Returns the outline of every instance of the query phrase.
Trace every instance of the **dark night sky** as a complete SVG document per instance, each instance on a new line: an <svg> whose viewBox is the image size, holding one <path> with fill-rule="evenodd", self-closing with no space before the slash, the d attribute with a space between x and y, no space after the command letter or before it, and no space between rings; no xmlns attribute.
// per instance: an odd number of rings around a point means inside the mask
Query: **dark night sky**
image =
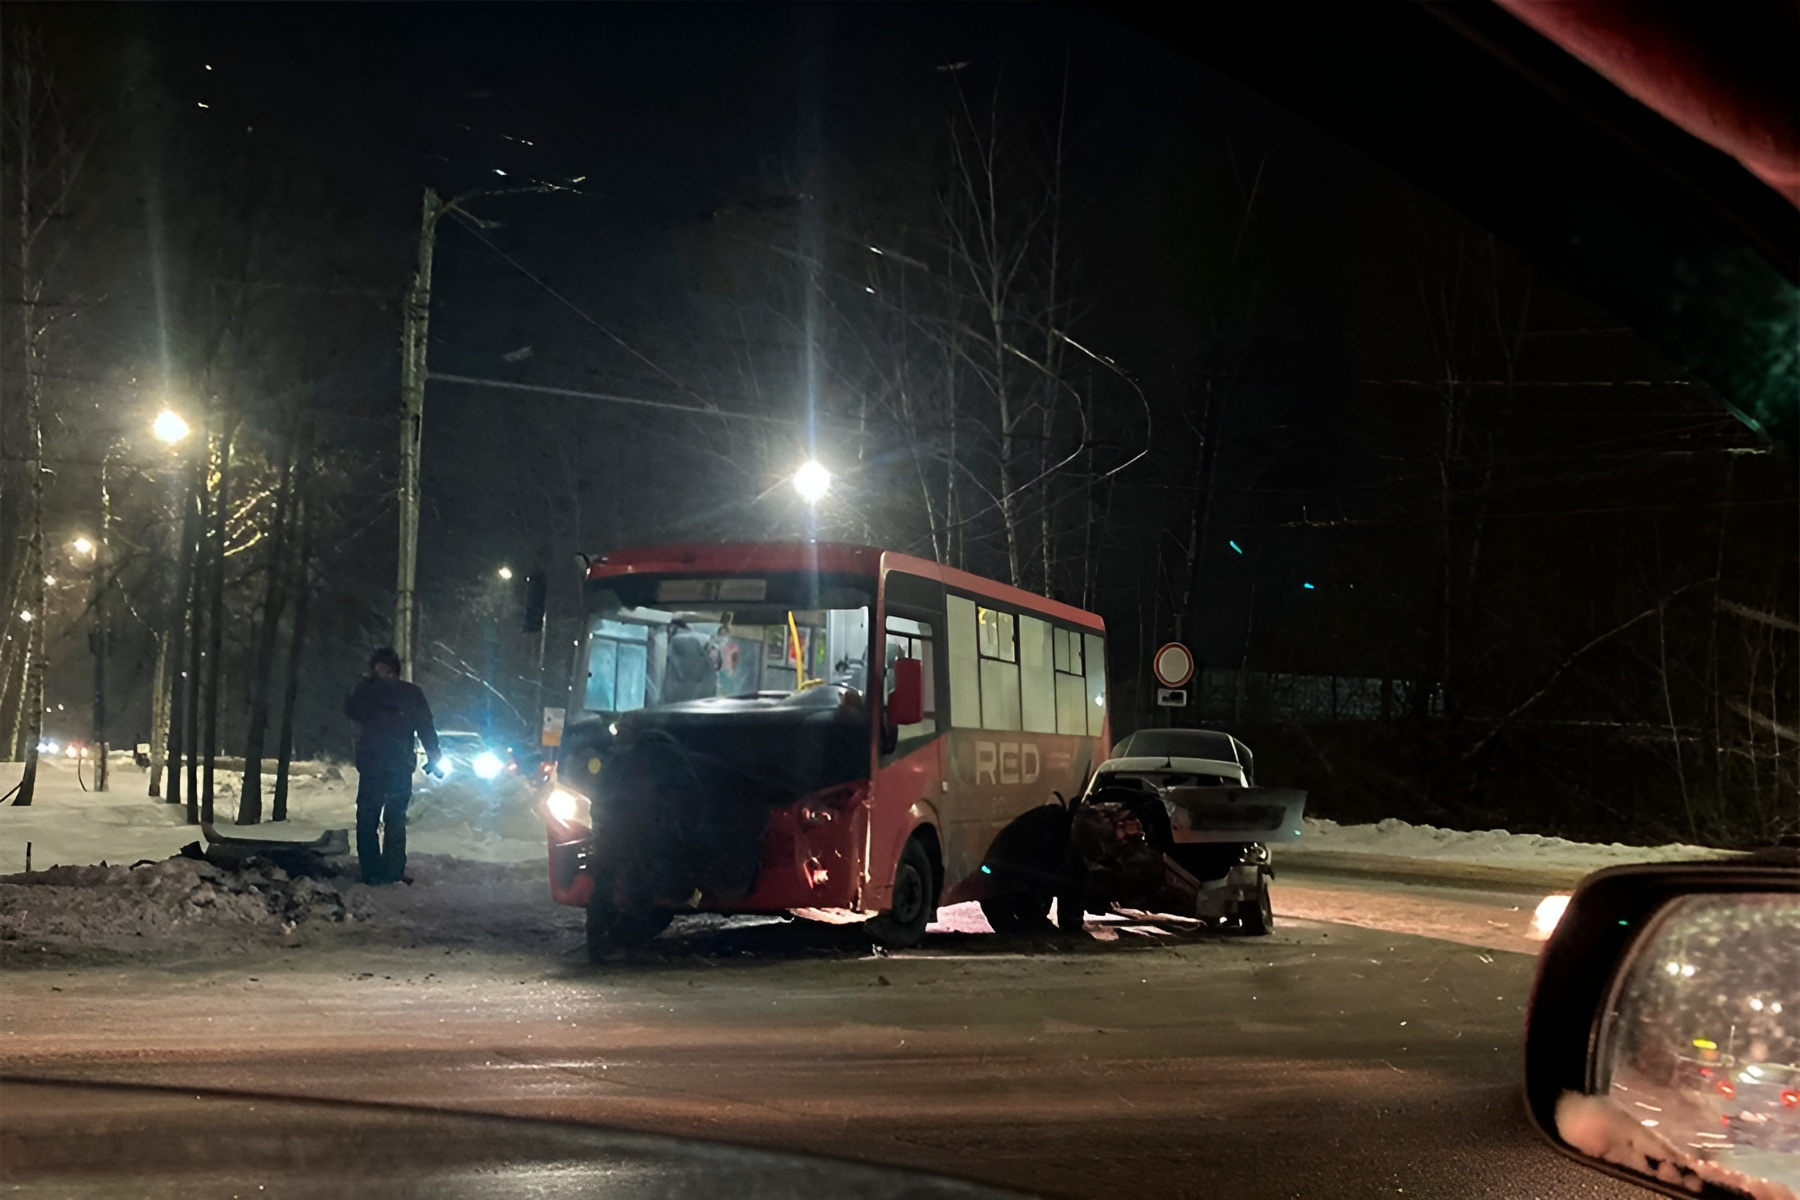
<svg viewBox="0 0 1800 1200"><path fill-rule="evenodd" d="M398 297L414 259L420 192L584 176L578 192L493 199L470 206L500 225L485 236L656 365L630 354L451 223L440 238L430 354L434 370L677 398L692 378L686 348L668 341L697 280L690 245L719 205L759 191L827 187L943 126L948 63L976 96L996 84L1024 128L1050 129L1068 76L1071 208L1087 342L1124 365L1149 395L1159 452L1121 480L1108 534L1126 561L1165 556L1187 473L1179 378L1227 378L1233 388L1209 551L1205 661L1315 671L1378 671L1420 624L1415 528L1401 525L1336 536L1293 526L1322 517L1379 517L1378 487L1413 470L1433 419L1430 395L1375 381L1431 378L1419 296L1421 228L1473 234L1438 203L1342 143L1189 59L1085 9L1041 6L518 5L155 6L48 10L78 41L140 43L166 96L174 134L250 129L319 167L342 235L317 268L362 294L321 302L363 307L367 336L343 350L335 400L369 437L386 443L398 388ZM612 488L641 491L657 476L657 449L632 415L435 384L428 396L423 586L429 603L453 604L499 560L552 553L529 493L572 423L607 444ZM1667 364L1593 307L1541 280L1531 302L1538 339L1521 369L1548 378L1671 378ZM1515 452L1577 459L1617 423L1608 398L1579 420L1523 421ZM1716 410L1678 384L1648 397L1670 419L1635 429L1640 440L1686 420L1727 441L1737 436ZM391 557L391 529L377 522L365 536L366 586L355 602L377 616ZM1300 582L1341 584L1336 624L1310 616ZM1120 629L1151 607L1133 582L1101 606ZM1385 620L1392 637L1340 637L1347 612ZM629 540L656 540L682 531L678 512ZM1257 550L1257 562L1224 550L1228 537ZM583 549L613 549L590 526Z"/></svg>
<svg viewBox="0 0 1800 1200"><path fill-rule="evenodd" d="M512 197L476 207L505 223L493 240L630 342L634 327L659 319L690 285L676 243L742 186L811 178L816 162L862 160L942 119L941 63L962 63L972 93L1001 80L1008 103L1041 129L1053 121L1065 56L1068 64L1074 217L1097 345L1149 376L1203 343L1223 277L1270 296L1306 360L1263 394L1270 405L1300 384L1312 409L1344 402L1343 273L1362 265L1333 260L1345 221L1367 216L1369 190L1398 186L1355 153L1197 65L1083 10L1013 6L804 8L756 6L255 9L234 6L153 10L146 22L166 79L210 106L187 119L280 126L319 156L370 225L390 277L403 278L412 256L418 189L428 183L448 193L509 178L585 178L580 196ZM431 354L438 370L600 387L645 384L646 370L452 226L441 239ZM428 438L477 440L502 399L434 388ZM437 534L482 527L473 497L464 494ZM531 344L532 362L507 368L500 354ZM1253 187L1255 220L1242 220Z"/></svg>

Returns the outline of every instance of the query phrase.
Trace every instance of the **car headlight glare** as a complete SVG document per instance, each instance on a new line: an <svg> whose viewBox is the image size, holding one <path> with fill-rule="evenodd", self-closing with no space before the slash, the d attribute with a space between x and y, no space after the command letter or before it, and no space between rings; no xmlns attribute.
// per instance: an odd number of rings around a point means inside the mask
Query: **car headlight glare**
<svg viewBox="0 0 1800 1200"><path fill-rule="evenodd" d="M497 755L489 751L483 751L475 756L470 764L476 776L484 781L496 778L503 771L503 764Z"/></svg>
<svg viewBox="0 0 1800 1200"><path fill-rule="evenodd" d="M545 806L550 816L563 824L590 824L590 801L584 796L560 786L552 789L546 799Z"/></svg>

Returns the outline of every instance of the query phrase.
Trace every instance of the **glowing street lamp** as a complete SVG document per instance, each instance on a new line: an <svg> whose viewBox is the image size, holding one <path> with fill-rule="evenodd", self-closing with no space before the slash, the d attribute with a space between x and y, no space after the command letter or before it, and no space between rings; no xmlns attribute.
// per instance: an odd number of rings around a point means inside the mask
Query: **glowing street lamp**
<svg viewBox="0 0 1800 1200"><path fill-rule="evenodd" d="M73 544L73 548L79 555L90 556L95 553L95 544L89 539L84 536L76 538Z"/></svg>
<svg viewBox="0 0 1800 1200"><path fill-rule="evenodd" d="M152 425L152 433L159 441L171 446L185 439L190 432L190 426L179 414L169 409L164 409L155 419Z"/></svg>
<svg viewBox="0 0 1800 1200"><path fill-rule="evenodd" d="M510 581L513 577L513 570L508 566L503 566L498 569L497 574L500 579L504 581Z"/></svg>
<svg viewBox="0 0 1800 1200"><path fill-rule="evenodd" d="M794 474L793 483L801 498L810 505L815 505L828 494L832 480L831 473L822 465L815 460L808 459Z"/></svg>

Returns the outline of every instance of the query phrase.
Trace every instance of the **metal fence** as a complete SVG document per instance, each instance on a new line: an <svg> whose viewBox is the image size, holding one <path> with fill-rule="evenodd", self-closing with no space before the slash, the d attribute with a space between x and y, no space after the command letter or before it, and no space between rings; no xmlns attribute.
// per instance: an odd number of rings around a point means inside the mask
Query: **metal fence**
<svg viewBox="0 0 1800 1200"><path fill-rule="evenodd" d="M1202 669L1196 687L1200 717L1241 721L1381 721L1414 714L1415 692L1421 685L1409 680L1284 674L1218 669ZM1423 716L1442 716L1442 690L1434 687L1424 699Z"/></svg>

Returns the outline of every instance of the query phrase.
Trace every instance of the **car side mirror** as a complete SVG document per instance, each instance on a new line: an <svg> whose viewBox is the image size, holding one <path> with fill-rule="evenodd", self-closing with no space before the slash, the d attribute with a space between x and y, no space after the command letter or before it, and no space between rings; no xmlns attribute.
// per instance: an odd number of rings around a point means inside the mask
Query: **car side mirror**
<svg viewBox="0 0 1800 1200"><path fill-rule="evenodd" d="M890 730L915 724L923 720L923 686L922 661L914 658L899 658L890 665L893 678L893 685L886 702L886 724Z"/></svg>
<svg viewBox="0 0 1800 1200"><path fill-rule="evenodd" d="M1723 862L1618 867L1590 875L1574 893L1541 952L1525 1036L1526 1101L1533 1124L1561 1151L1601 1171L1671 1196L1793 1197L1800 1192L1800 853L1777 850Z"/></svg>

